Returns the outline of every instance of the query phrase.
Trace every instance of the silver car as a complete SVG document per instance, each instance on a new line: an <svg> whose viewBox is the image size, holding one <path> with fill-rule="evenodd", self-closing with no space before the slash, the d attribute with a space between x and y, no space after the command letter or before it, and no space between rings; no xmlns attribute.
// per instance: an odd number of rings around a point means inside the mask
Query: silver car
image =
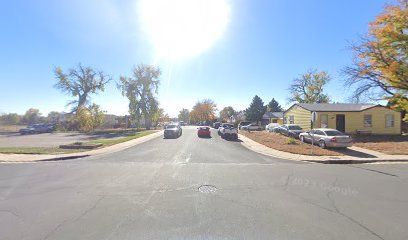
<svg viewBox="0 0 408 240"><path fill-rule="evenodd" d="M346 148L352 146L353 142L351 137L335 129L323 128L317 128L319 129L314 129L310 131L299 134L299 139L303 142L312 142L312 136L313 138L315 143L319 145L321 148L331 147L329 148Z"/></svg>
<svg viewBox="0 0 408 240"><path fill-rule="evenodd" d="M254 123L251 123L251 124L244 126L241 127L242 130L251 130L258 131L263 130L261 129L263 128L258 125Z"/></svg>
<svg viewBox="0 0 408 240"><path fill-rule="evenodd" d="M274 132L274 128L278 129L276 128L280 126L280 124L278 123L269 123L269 124L265 126L265 130L269 132Z"/></svg>

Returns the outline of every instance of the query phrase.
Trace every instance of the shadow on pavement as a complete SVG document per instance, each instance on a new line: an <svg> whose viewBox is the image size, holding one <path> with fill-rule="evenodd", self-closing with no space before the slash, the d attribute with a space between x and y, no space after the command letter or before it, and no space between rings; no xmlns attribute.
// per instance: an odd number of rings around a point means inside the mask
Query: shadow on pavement
<svg viewBox="0 0 408 240"><path fill-rule="evenodd" d="M242 140L238 139L223 139L229 142L240 142L238 143L244 142Z"/></svg>
<svg viewBox="0 0 408 240"><path fill-rule="evenodd" d="M348 148L346 149L331 149L334 151L344 155L349 156L361 158L377 158L376 156L362 152L354 150Z"/></svg>

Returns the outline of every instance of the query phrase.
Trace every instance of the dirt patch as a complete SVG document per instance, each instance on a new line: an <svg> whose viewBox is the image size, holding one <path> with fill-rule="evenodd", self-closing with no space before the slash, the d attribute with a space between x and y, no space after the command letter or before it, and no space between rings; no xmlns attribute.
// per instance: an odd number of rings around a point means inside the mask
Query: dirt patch
<svg viewBox="0 0 408 240"><path fill-rule="evenodd" d="M304 143L296 139L292 139L282 135L275 133L271 133L263 131L257 132L252 132L240 131L240 135L241 134L257 142L266 146L277 150L291 153L307 155L311 155L312 144ZM338 152L327 149L322 149L317 146L313 146L313 155L320 156L342 156L342 154Z"/></svg>
<svg viewBox="0 0 408 240"><path fill-rule="evenodd" d="M372 150L388 154L399 155L408 155L408 135L396 135L398 136L390 135L379 135L361 136L353 136L354 146L355 146Z"/></svg>

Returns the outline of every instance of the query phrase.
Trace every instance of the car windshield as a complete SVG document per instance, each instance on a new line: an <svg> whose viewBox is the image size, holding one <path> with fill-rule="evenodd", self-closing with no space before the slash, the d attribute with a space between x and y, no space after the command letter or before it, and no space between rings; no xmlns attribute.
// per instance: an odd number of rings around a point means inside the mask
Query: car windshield
<svg viewBox="0 0 408 240"><path fill-rule="evenodd" d="M299 126L295 125L289 125L288 128L290 130L301 130L303 129Z"/></svg>
<svg viewBox="0 0 408 240"><path fill-rule="evenodd" d="M327 136L345 136L347 135L339 131L335 130L326 130L322 132L325 132Z"/></svg>
<svg viewBox="0 0 408 240"><path fill-rule="evenodd" d="M173 128L177 128L177 125L169 125L165 128L168 129Z"/></svg>

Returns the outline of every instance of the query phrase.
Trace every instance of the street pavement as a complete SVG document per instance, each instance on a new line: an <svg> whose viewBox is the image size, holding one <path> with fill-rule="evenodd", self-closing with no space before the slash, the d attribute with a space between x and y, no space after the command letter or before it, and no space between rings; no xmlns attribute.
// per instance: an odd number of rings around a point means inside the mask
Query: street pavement
<svg viewBox="0 0 408 240"><path fill-rule="evenodd" d="M22 135L18 133L0 134L0 146L3 147L59 147L59 145L67 144L71 144L75 142L82 141L88 141L100 139L115 139L124 137L118 134L94 133L89 133L69 132L65 133L57 132L52 133L30 134L26 135Z"/></svg>
<svg viewBox="0 0 408 240"><path fill-rule="evenodd" d="M165 139L159 137L119 152L73 160L16 164L12 163L0 163L0 240L31 239L248 239L397 239L406 240L408 236L408 164L334 165L310 163L274 158L253 152L246 148L238 141L227 141L219 137L213 129L211 139L198 139L195 127L184 127L182 136L177 139Z"/></svg>

